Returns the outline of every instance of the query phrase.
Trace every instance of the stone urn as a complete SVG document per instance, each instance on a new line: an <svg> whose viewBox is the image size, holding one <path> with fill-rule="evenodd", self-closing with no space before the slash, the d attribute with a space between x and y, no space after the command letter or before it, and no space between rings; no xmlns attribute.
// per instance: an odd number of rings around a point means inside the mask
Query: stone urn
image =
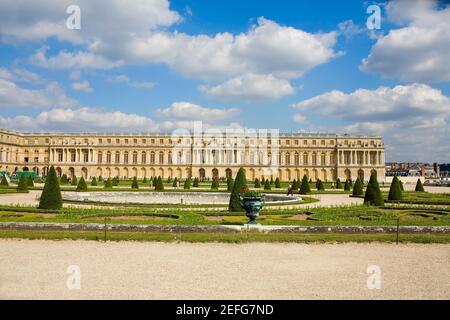
<svg viewBox="0 0 450 320"><path fill-rule="evenodd" d="M241 206L246 212L246 216L250 219L249 220L248 224L257 224L256 219L259 215L261 210L263 207L265 203L265 195L244 194L240 196L240 200Z"/></svg>

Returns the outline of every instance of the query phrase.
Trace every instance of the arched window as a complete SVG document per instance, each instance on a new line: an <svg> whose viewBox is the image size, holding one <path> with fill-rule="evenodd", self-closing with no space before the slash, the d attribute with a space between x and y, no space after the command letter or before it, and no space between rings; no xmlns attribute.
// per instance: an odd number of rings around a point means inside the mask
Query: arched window
<svg viewBox="0 0 450 320"><path fill-rule="evenodd" d="M285 163L286 165L290 165L291 163L290 164L291 160L290 157L290 153L286 153L285 156Z"/></svg>
<svg viewBox="0 0 450 320"><path fill-rule="evenodd" d="M116 164L120 163L120 153L121 152L117 151L115 153L115 162Z"/></svg>
<svg viewBox="0 0 450 320"><path fill-rule="evenodd" d="M160 152L159 153L159 164L163 164L164 162L164 152L162 151Z"/></svg>
<svg viewBox="0 0 450 320"><path fill-rule="evenodd" d="M133 164L137 164L138 155L136 151L134 151L133 154L133 160L132 158Z"/></svg>
<svg viewBox="0 0 450 320"><path fill-rule="evenodd" d="M106 161L107 163L111 163L111 152L108 151L107 153L107 157Z"/></svg>
<svg viewBox="0 0 450 320"><path fill-rule="evenodd" d="M150 154L150 162L151 164L155 164L155 152L152 151Z"/></svg>
<svg viewBox="0 0 450 320"><path fill-rule="evenodd" d="M299 165L299 159L300 161L299 157L299 154L296 152L294 157L295 165Z"/></svg>
<svg viewBox="0 0 450 320"><path fill-rule="evenodd" d="M144 152L146 151L142 152L141 157L141 162L142 164L146 164L146 159L147 161L146 157L147 159L146 154L146 152Z"/></svg>
<svg viewBox="0 0 450 320"><path fill-rule="evenodd" d="M325 153L322 153L321 156L321 165L325 165L326 161L326 157Z"/></svg>
<svg viewBox="0 0 450 320"><path fill-rule="evenodd" d="M172 164L172 153L173 152L169 151L168 156L168 164Z"/></svg>
<svg viewBox="0 0 450 320"><path fill-rule="evenodd" d="M313 165L317 165L317 154L314 152L312 155L312 163Z"/></svg>
<svg viewBox="0 0 450 320"><path fill-rule="evenodd" d="M303 164L307 165L309 164L308 157L308 153L305 152L303 155Z"/></svg>
<svg viewBox="0 0 450 320"><path fill-rule="evenodd" d="M128 164L128 153L126 150L124 153L124 163L127 164Z"/></svg>
<svg viewBox="0 0 450 320"><path fill-rule="evenodd" d="M101 150L100 152L99 150L97 158L97 162L101 164L103 162L103 158Z"/></svg>

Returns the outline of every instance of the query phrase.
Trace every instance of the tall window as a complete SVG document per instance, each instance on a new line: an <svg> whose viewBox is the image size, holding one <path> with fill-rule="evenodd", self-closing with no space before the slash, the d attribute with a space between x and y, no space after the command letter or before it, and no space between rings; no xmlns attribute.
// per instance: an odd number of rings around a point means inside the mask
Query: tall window
<svg viewBox="0 0 450 320"><path fill-rule="evenodd" d="M286 165L290 165L291 164L290 153L286 153L285 158Z"/></svg>
<svg viewBox="0 0 450 320"><path fill-rule="evenodd" d="M155 164L155 152L152 151L150 154L150 162L151 164Z"/></svg>
<svg viewBox="0 0 450 320"><path fill-rule="evenodd" d="M126 150L124 153L124 163L127 164L128 164L128 153Z"/></svg>
<svg viewBox="0 0 450 320"><path fill-rule="evenodd" d="M142 164L146 164L146 159L147 161L146 156L146 152L142 152L141 156L141 160Z"/></svg>
<svg viewBox="0 0 450 320"><path fill-rule="evenodd" d="M120 152L118 151L116 151L115 156L115 162L116 164L120 163Z"/></svg>
<svg viewBox="0 0 450 320"><path fill-rule="evenodd" d="M133 164L137 164L137 161L138 155L136 151L134 151L133 154L133 161L132 159L133 163Z"/></svg>
<svg viewBox="0 0 450 320"><path fill-rule="evenodd" d="M102 158L102 152L100 151L98 152L97 161L100 165L101 164L103 159Z"/></svg>
<svg viewBox="0 0 450 320"><path fill-rule="evenodd" d="M107 163L111 163L111 152L109 151L107 152L106 161Z"/></svg>
<svg viewBox="0 0 450 320"><path fill-rule="evenodd" d="M164 162L164 152L161 151L159 154L159 164L163 164Z"/></svg>

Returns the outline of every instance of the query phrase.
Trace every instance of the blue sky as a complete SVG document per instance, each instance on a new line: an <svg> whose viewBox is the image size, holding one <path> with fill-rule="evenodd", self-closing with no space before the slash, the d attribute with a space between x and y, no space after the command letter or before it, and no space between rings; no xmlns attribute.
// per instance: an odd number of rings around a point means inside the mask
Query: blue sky
<svg viewBox="0 0 450 320"><path fill-rule="evenodd" d="M450 9L444 2L395 0L379 4L369 1L221 1L191 0L175 1L159 0L111 1L108 9L103 1L16 1L6 0L0 2L0 127L16 130L37 131L166 131L191 127L193 121L203 121L205 128L278 128L282 131L323 132L382 135L386 143L388 161L433 161L448 162L450 153L449 141L450 91L450 37L447 30L450 24ZM366 26L368 5L378 4L381 11L381 30L369 30ZM66 9L71 3L80 7L81 30L68 30Z"/></svg>

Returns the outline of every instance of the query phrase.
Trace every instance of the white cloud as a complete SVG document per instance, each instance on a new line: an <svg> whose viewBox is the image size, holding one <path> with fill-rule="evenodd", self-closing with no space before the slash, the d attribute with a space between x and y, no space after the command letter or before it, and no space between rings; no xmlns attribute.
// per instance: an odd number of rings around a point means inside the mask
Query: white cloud
<svg viewBox="0 0 450 320"><path fill-rule="evenodd" d="M449 61L450 53L450 5L438 10L438 1L404 0L393 0L386 5L387 14L390 20L395 23L406 26L397 29L393 29L385 36L379 38L367 58L363 60L360 69L367 72L377 73L387 77L410 81L428 81L435 82L450 81L450 65Z"/></svg>
<svg viewBox="0 0 450 320"><path fill-rule="evenodd" d="M174 102L170 107L163 109L158 109L156 112L157 115L161 117L177 121L182 120L194 121L217 122L223 121L230 118L236 117L240 112L240 110L235 108L227 109L208 108L187 102Z"/></svg>
<svg viewBox="0 0 450 320"><path fill-rule="evenodd" d="M77 82L72 83L72 89L75 91L79 91L83 92L88 93L92 92L93 90L89 82L90 81L84 80L83 81Z"/></svg>
<svg viewBox="0 0 450 320"><path fill-rule="evenodd" d="M341 125L335 124L329 126L334 128L341 133L379 134L383 135L390 150L388 156L390 160L407 161L446 161L450 152L450 145L448 141L450 110L450 98L444 95L441 91L424 84L414 84L405 86L397 86L393 88L381 87L375 90L360 89L348 94L337 90L325 93L298 103L293 107L302 114L294 115L294 120L306 112L326 118L328 123L342 123Z"/></svg>
<svg viewBox="0 0 450 320"><path fill-rule="evenodd" d="M41 89L28 89L20 87L14 82L4 79L0 79L0 107L16 107L39 108L61 107L63 108L75 106L77 102L71 98L67 97L63 89L55 82L50 83Z"/></svg>
<svg viewBox="0 0 450 320"><path fill-rule="evenodd" d="M238 100L256 101L261 100L276 99L293 94L295 90L288 80L278 79L272 75L267 75L248 74L231 79L219 85L213 87L204 85L198 88L208 96L214 98L227 101Z"/></svg>
<svg viewBox="0 0 450 320"><path fill-rule="evenodd" d="M352 20L347 20L338 24L338 27L341 34L348 38L354 37L354 36L364 32L364 28L363 30L359 25L355 24Z"/></svg>
<svg viewBox="0 0 450 320"><path fill-rule="evenodd" d="M0 68L0 78L17 82L25 82L35 84L40 84L44 82L40 75L37 74L25 69L16 67L14 67L9 69L5 68Z"/></svg>
<svg viewBox="0 0 450 320"><path fill-rule="evenodd" d="M131 81L128 76L124 75L116 75L118 76L110 77L106 80L110 81L108 82L124 83L130 86L131 87L139 89L151 89L155 87L156 83L152 82L143 82Z"/></svg>

